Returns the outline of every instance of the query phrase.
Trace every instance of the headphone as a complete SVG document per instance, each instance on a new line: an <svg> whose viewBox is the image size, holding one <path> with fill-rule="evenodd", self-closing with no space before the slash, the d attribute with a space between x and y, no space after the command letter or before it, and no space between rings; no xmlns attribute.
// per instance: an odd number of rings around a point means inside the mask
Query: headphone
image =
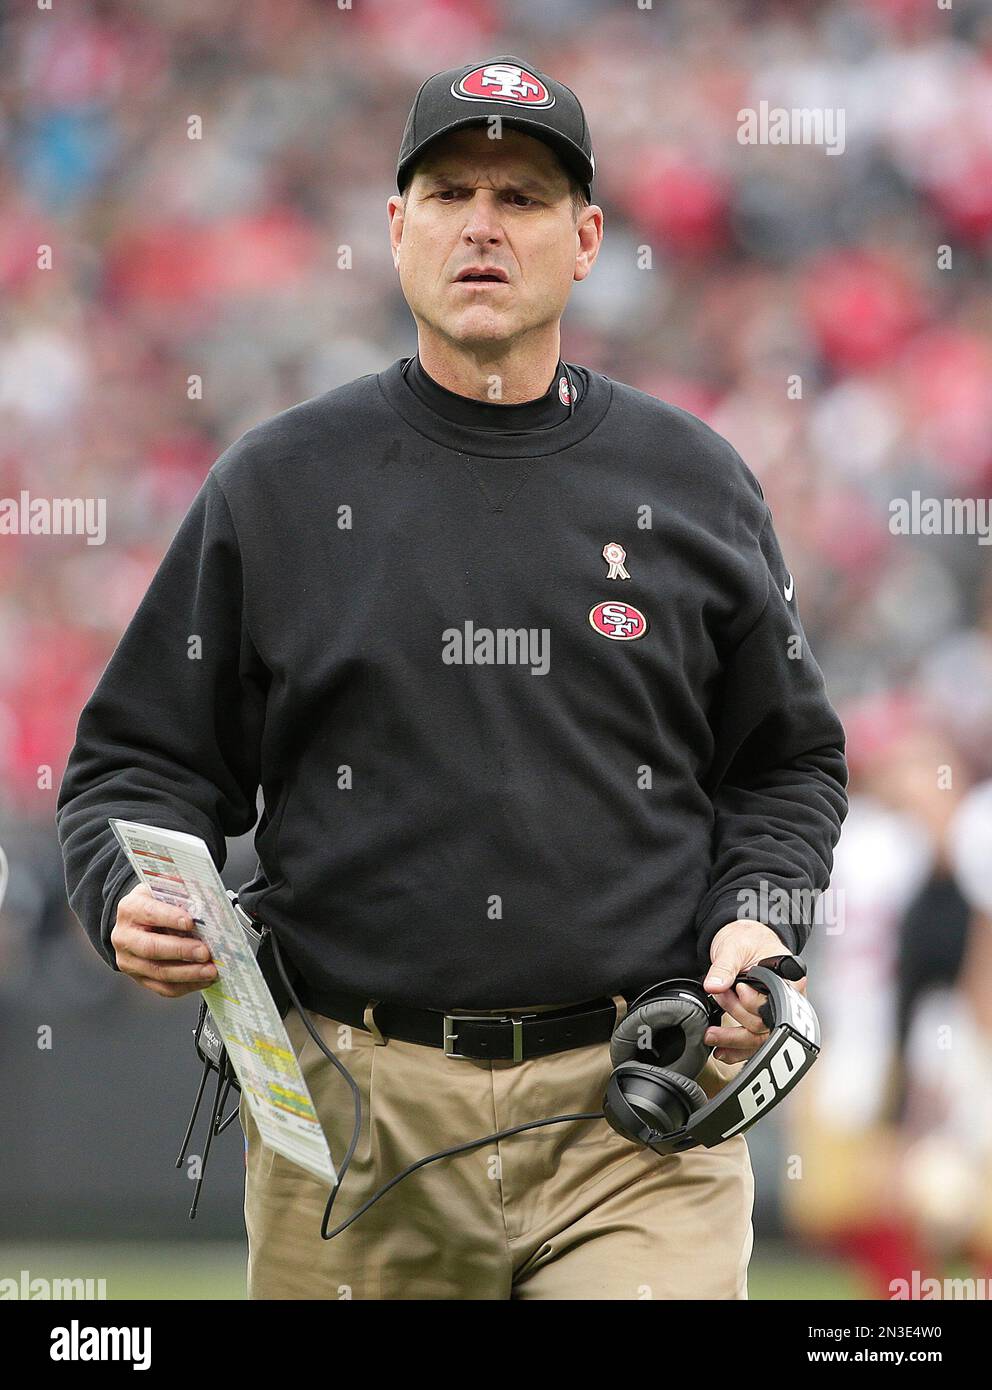
<svg viewBox="0 0 992 1390"><path fill-rule="evenodd" d="M792 954L768 958L737 977L735 983L744 982L768 996L759 1012L770 1036L727 1085L710 1100L696 1079L713 1049L702 1042L708 1027L719 1025L723 1010L694 979L676 979L654 987L638 997L614 1032L610 1048L613 1068L602 1107L606 1120L619 1135L663 1155L680 1153L697 1146L713 1147L748 1128L782 1100L815 1061L821 1047L818 1019L808 1000L784 982L805 977L805 964Z"/></svg>
<svg viewBox="0 0 992 1390"><path fill-rule="evenodd" d="M320 1234L328 1240L341 1233L402 1180L428 1164L522 1132L554 1124L604 1118L621 1137L662 1154L676 1154L700 1145L710 1148L744 1131L781 1101L815 1061L821 1047L818 1019L808 1000L785 983L806 977L806 965L790 953L767 958L735 978L768 996L758 1013L770 1032L767 1040L711 1101L696 1080L714 1049L703 1041L706 1028L719 1024L724 1010L692 979L672 979L643 992L614 1031L609 1050L613 1067L601 1110L532 1121L430 1154L409 1165L365 1201L350 1217L328 1232L332 1207L356 1148L361 1126L361 1098L357 1085L340 1059L328 1048L301 1005L286 970L275 933L270 934L272 953L282 982L313 1041L349 1084L356 1110L352 1138L325 1207Z"/></svg>

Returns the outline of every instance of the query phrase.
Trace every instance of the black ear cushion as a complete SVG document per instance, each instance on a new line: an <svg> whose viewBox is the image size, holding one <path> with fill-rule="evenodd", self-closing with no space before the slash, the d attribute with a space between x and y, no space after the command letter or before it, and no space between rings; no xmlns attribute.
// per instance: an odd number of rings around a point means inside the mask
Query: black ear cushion
<svg viewBox="0 0 992 1390"><path fill-rule="evenodd" d="M690 1101L693 1113L708 1103L709 1097L697 1081L666 1069L658 1069L663 1071L665 1080L670 1084L677 1087Z"/></svg>
<svg viewBox="0 0 992 1390"><path fill-rule="evenodd" d="M629 1132L631 1121L627 1106L645 1123L662 1132L679 1129L685 1121L677 1114L678 1106L673 1104L672 1092L678 1092L687 1101L688 1117L708 1102L708 1097L696 1081L665 1069L637 1063L626 1063L616 1069L611 1077L604 1104L610 1124L628 1138L635 1138L636 1132ZM615 1092L624 1099L619 1109L612 1103Z"/></svg>
<svg viewBox="0 0 992 1390"><path fill-rule="evenodd" d="M661 1066L693 1079L700 1073L713 1049L702 1041L710 1020L708 1006L690 991L676 989L636 1005L615 1029L611 1041L611 1062L615 1068L625 1062L639 1062ZM646 1040L653 1042L657 1049L656 1055L644 1045Z"/></svg>

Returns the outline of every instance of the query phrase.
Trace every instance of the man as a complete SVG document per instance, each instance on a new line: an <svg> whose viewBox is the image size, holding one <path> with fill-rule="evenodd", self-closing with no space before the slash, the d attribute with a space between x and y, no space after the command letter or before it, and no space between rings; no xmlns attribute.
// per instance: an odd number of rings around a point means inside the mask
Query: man
<svg viewBox="0 0 992 1390"><path fill-rule="evenodd" d="M334 1219L342 1220L383 1182L426 1153L548 1115L598 1110L610 1072L608 1037L636 993L671 976L696 976L725 1010L699 1083L712 1096L764 1039L758 996L734 977L762 957L802 949L811 924L806 910L772 930L756 903L824 888L846 807L843 733L803 636L789 576L758 484L731 447L693 416L560 357L560 324L572 283L590 274L603 237L603 210L590 202L594 160L582 107L569 88L507 56L430 77L408 119L388 215L393 260L418 329L418 355L291 408L250 430L215 462L81 719L57 809L71 905L108 961L154 993L173 998L209 984L215 972L182 913L139 889L106 824L111 815L201 834L222 867L226 837L251 830L262 785L257 874L239 897L276 934L321 1036L349 1067L363 1095L363 1126ZM662 1158L590 1120L524 1133L416 1172L330 1243L317 1234L327 1193L314 1178L263 1146L245 1107L250 1295L279 1298L746 1298L753 1180L745 1140ZM285 1020L336 1157L347 1147L352 1117L348 1092L292 1009Z"/></svg>

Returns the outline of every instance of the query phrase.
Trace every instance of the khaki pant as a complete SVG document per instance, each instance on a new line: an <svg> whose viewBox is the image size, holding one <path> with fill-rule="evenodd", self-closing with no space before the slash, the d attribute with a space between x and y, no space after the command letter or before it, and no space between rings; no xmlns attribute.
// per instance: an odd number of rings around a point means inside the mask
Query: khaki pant
<svg viewBox="0 0 992 1390"><path fill-rule="evenodd" d="M745 1138L740 1135L712 1150L696 1149L679 1156L659 1156L622 1139L603 1120L567 1123L527 1132L433 1163L409 1176L338 1237L324 1242L319 1233L328 1189L304 1170L264 1146L243 1100L240 1116L246 1137L246 1223L249 1243L248 1284L252 1299L505 1300L744 1299L752 1238L753 1179ZM520 1063L450 1059L439 1049L392 1040L378 1046L372 1034L311 1014L314 1027L355 1078L363 1098L360 1140L331 1214L331 1229L406 1165L436 1150L504 1128L554 1114L600 1110L611 1067L607 1042ZM352 1092L312 1041L294 1007L285 1020L337 1165L347 1149L354 1119ZM698 1080L709 1096L717 1091L734 1068L711 1058Z"/></svg>

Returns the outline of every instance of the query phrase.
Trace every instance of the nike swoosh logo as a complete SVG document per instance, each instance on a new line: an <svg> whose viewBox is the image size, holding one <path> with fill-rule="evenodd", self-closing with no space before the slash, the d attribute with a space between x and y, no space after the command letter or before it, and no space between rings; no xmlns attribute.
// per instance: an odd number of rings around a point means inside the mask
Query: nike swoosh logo
<svg viewBox="0 0 992 1390"><path fill-rule="evenodd" d="M794 591L794 578L790 573L788 582L784 587L784 596L787 602L791 601Z"/></svg>

